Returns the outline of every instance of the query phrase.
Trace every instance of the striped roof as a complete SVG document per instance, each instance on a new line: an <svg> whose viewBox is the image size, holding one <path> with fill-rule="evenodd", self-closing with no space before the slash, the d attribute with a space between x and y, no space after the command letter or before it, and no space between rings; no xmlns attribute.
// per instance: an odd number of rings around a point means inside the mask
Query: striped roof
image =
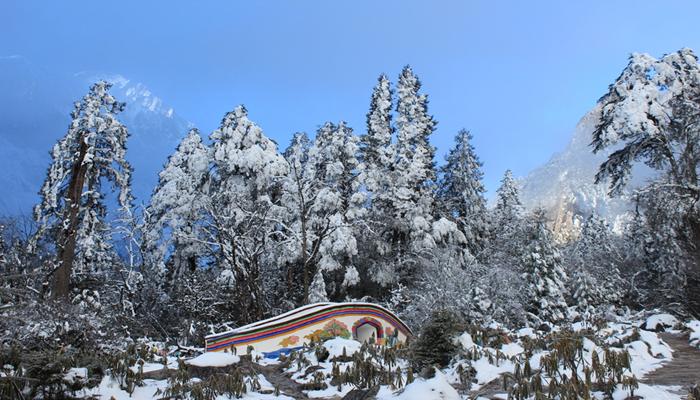
<svg viewBox="0 0 700 400"><path fill-rule="evenodd" d="M372 315L383 319L407 336L411 335L411 329L390 311L381 306L371 303L349 302L351 303L317 303L301 307L275 317L264 320L224 332L205 336L207 351L220 349L226 347L251 343L292 332L321 321L344 315Z"/></svg>

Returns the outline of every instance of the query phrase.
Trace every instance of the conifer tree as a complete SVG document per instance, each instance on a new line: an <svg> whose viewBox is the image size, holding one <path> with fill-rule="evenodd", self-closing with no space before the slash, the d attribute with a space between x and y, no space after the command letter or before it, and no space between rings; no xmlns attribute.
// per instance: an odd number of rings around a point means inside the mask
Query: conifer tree
<svg viewBox="0 0 700 400"><path fill-rule="evenodd" d="M316 273L309 289L308 303L311 304L316 303L327 302L328 300L325 283L322 271L320 268Z"/></svg>
<svg viewBox="0 0 700 400"><path fill-rule="evenodd" d="M501 184L497 192L497 202L494 210L493 225L495 228L501 227L509 229L515 228L518 222L522 217L522 204L519 197L519 190L510 170L506 170L502 179Z"/></svg>
<svg viewBox="0 0 700 400"><path fill-rule="evenodd" d="M378 82L373 91L370 106L370 110L367 115L367 133L361 137L360 145L361 159L363 166L362 181L370 194L370 201L375 202L386 202L387 189L389 177L393 162L393 151L392 144L393 128L391 124L392 93L388 78L383 74L379 77Z"/></svg>
<svg viewBox="0 0 700 400"><path fill-rule="evenodd" d="M374 281L384 285L395 283L397 279L406 283L410 281L419 267L419 258L431 241L429 237L432 227L434 211L434 193L436 174L434 159L435 148L429 143L429 137L432 133L436 123L428 112L428 101L426 95L420 93L421 84L410 67L406 66L401 73L397 87L396 124L397 139L395 147L393 166L386 198L391 200L386 206L383 215L386 219L386 226L378 246L382 261L375 269Z"/></svg>
<svg viewBox="0 0 700 400"><path fill-rule="evenodd" d="M343 288L357 284L360 279L352 258L357 255L357 240L353 226L360 222L365 212L364 205L365 197L361 191L357 171L359 163L357 156L359 139L343 121L337 125L328 122L318 130L314 144L309 151L308 171L308 179L318 184L318 190L311 212L310 224L317 244L316 261L318 268L329 273L333 271L343 272L342 278L334 289L336 295Z"/></svg>
<svg viewBox="0 0 700 400"><path fill-rule="evenodd" d="M490 266L508 269L512 272L519 272L519 267L521 255L521 249L524 245L522 232L523 228L523 211L519 196L519 190L510 170L506 170L497 193L496 204L490 215L490 236L487 241L489 246L486 257Z"/></svg>
<svg viewBox="0 0 700 400"><path fill-rule="evenodd" d="M308 302L310 281L315 271L324 270L327 279L331 279L330 292L336 297L348 287L359 283L359 274L354 264L354 258L357 254L357 239L355 235L355 225L362 222L365 212L364 206L365 196L360 189L358 151L358 139L344 122L337 124L327 122L318 130L313 145L309 146L307 135L295 135L290 146L284 154L290 167L290 173L283 182L283 203L287 210L286 235L287 239L283 247L283 258L289 265L287 272L288 287L294 286L293 267L298 266L297 273L300 277L301 303Z"/></svg>
<svg viewBox="0 0 700 400"><path fill-rule="evenodd" d="M526 308L531 322L536 323L546 322L556 324L564 321L569 316L565 300L566 291L565 287L566 275L562 267L559 252L552 240L551 233L546 225L546 218L544 210L540 209L535 211L529 220L526 230L526 246L523 251L522 262L526 284L527 303Z"/></svg>
<svg viewBox="0 0 700 400"><path fill-rule="evenodd" d="M207 249L203 244L200 229L203 217L204 195L204 186L207 180L209 168L209 154L197 129L191 129L185 138L181 141L176 150L169 158L164 168L159 175L159 180L145 213L144 230L145 252L149 268L162 272L165 267L164 263L168 265L166 276L168 291L187 271L192 272L198 267L198 259L206 254Z"/></svg>
<svg viewBox="0 0 700 400"><path fill-rule="evenodd" d="M376 271L387 269L386 280L379 279L385 284L393 280L393 269L384 267L393 265L391 258L392 245L388 243L394 229L394 220L395 216L393 190L394 183L395 147L392 141L394 130L392 123L393 92L387 77L382 74L373 90L369 111L367 115L366 134L361 137L360 146L361 171L360 180L368 195L366 224L369 228L364 231L360 238L359 246L364 249L360 255L360 266L363 274L377 280ZM363 286L369 289L368 282Z"/></svg>
<svg viewBox="0 0 700 400"><path fill-rule="evenodd" d="M621 261L614 246L615 239L605 221L593 213L587 218L582 227L581 235L574 244L568 258L571 270L575 272L574 278L585 271L586 278L596 289L590 291L589 305L593 307L605 304L617 304L623 291L623 284L618 267ZM576 279L573 280L573 287L577 287Z"/></svg>
<svg viewBox="0 0 700 400"><path fill-rule="evenodd" d="M602 296L591 275L584 267L580 266L577 270L574 271L571 288L573 305L580 314L584 320L589 321L593 315L597 312L597 305L600 304L600 299Z"/></svg>
<svg viewBox="0 0 700 400"><path fill-rule="evenodd" d="M484 197L483 174L481 170L482 165L477 156L471 143L473 136L467 130L460 130L455 139L455 146L450 151L446 158L446 163L441 169L442 177L439 191L442 207L447 216L456 221L460 229L465 235L470 252L476 256L484 249L487 231L487 219L486 202Z"/></svg>
<svg viewBox="0 0 700 400"><path fill-rule="evenodd" d="M34 215L38 225L38 231L33 242L44 239L54 244L57 254L57 266L53 273L53 297L68 299L72 277L78 279L102 269L110 267L114 260L114 253L110 243L111 227L107 221L106 182L118 191L116 202L122 208L130 207L132 199L130 188L131 167L125 158L128 133L127 128L118 121L117 116L126 105L117 101L109 92L111 84L101 81L93 85L81 101L76 103L72 115L72 121L66 135L53 148L51 153L52 161L40 193L42 201L34 208Z"/></svg>
<svg viewBox="0 0 700 400"><path fill-rule="evenodd" d="M429 319L422 325L423 327L418 337L411 347L414 361L419 368L437 366L443 368L447 366L458 350L458 345L456 344L455 337L460 331L462 323L457 315L450 310L440 309L435 309L431 314Z"/></svg>
<svg viewBox="0 0 700 400"><path fill-rule="evenodd" d="M282 204L286 210L285 227L285 236L289 239L281 241L279 260L286 265L286 280L288 301L292 301L296 297L303 297L303 277L312 258L310 255L313 247L313 237L311 236L309 222L311 210L318 193L318 183L311 180L307 170L311 142L305 132L299 132L294 134L290 144L284 152L284 157L289 166L289 173L282 182ZM301 294L296 292L300 288Z"/></svg>
<svg viewBox="0 0 700 400"><path fill-rule="evenodd" d="M211 134L212 145L213 175L210 192L206 203L209 240L214 243L220 273L219 282L233 291L233 300L239 313L239 322L246 323L262 318L266 306L262 290L261 273L266 265L263 258L269 253L270 238L279 228L277 223L281 217L282 210L279 204L279 182L288 172L288 165L277 151L276 144L264 135L263 130L249 119L247 111L242 105L225 115L220 127Z"/></svg>

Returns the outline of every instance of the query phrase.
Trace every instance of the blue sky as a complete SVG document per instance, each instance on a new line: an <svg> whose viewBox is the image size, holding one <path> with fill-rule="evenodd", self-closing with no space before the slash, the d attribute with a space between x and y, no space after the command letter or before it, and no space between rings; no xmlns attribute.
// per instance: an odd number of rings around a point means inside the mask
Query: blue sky
<svg viewBox="0 0 700 400"><path fill-rule="evenodd" d="M403 65L412 64L430 98L430 110L439 122L432 142L439 147L440 163L456 132L462 127L472 130L478 152L485 165L487 187L494 191L505 168L512 168L520 177L564 147L578 119L590 109L626 64L629 53L639 51L659 56L683 47L700 48L700 29L696 28L700 7L699 1L608 1L586 2L560 1L360 1L124 1L116 2L3 0L0 4L0 56L19 54L48 69L71 74L83 71L118 73L144 84L207 134L216 128L224 113L243 102L253 118L283 149L294 131L312 132L326 120L347 120L358 133L363 133L371 90L379 73L385 72L395 81Z"/></svg>

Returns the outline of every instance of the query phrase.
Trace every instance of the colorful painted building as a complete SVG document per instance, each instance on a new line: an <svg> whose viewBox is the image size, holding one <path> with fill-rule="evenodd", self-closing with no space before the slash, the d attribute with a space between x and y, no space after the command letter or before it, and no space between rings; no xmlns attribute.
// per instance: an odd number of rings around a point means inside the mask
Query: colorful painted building
<svg viewBox="0 0 700 400"><path fill-rule="evenodd" d="M329 339L335 337L351 338L361 342L373 341L383 345L392 345L405 342L412 334L408 326L390 311L376 304L351 302L353 303L318 303L304 306L272 318L261 321L225 332L210 335L205 338L207 351L228 351L245 355L249 346L268 357L273 357L297 349L313 341Z"/></svg>

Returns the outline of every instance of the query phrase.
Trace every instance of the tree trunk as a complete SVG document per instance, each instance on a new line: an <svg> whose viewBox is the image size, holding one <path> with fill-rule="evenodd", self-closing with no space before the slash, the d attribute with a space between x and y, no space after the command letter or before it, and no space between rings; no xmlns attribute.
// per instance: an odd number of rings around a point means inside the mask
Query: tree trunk
<svg viewBox="0 0 700 400"><path fill-rule="evenodd" d="M77 235L78 221L81 197L86 175L87 168L84 162L88 147L82 136L81 138L79 151L77 157L73 163L66 201L68 209L68 216L64 221L59 250L59 260L60 264L54 275L52 295L54 299L61 299L65 301L69 300L70 280L71 272L75 256Z"/></svg>
<svg viewBox="0 0 700 400"><path fill-rule="evenodd" d="M306 305L308 301L309 281L308 273L307 250L307 236L306 215L304 209L301 218L302 232L301 255L302 264L303 270L303 298L302 303Z"/></svg>

